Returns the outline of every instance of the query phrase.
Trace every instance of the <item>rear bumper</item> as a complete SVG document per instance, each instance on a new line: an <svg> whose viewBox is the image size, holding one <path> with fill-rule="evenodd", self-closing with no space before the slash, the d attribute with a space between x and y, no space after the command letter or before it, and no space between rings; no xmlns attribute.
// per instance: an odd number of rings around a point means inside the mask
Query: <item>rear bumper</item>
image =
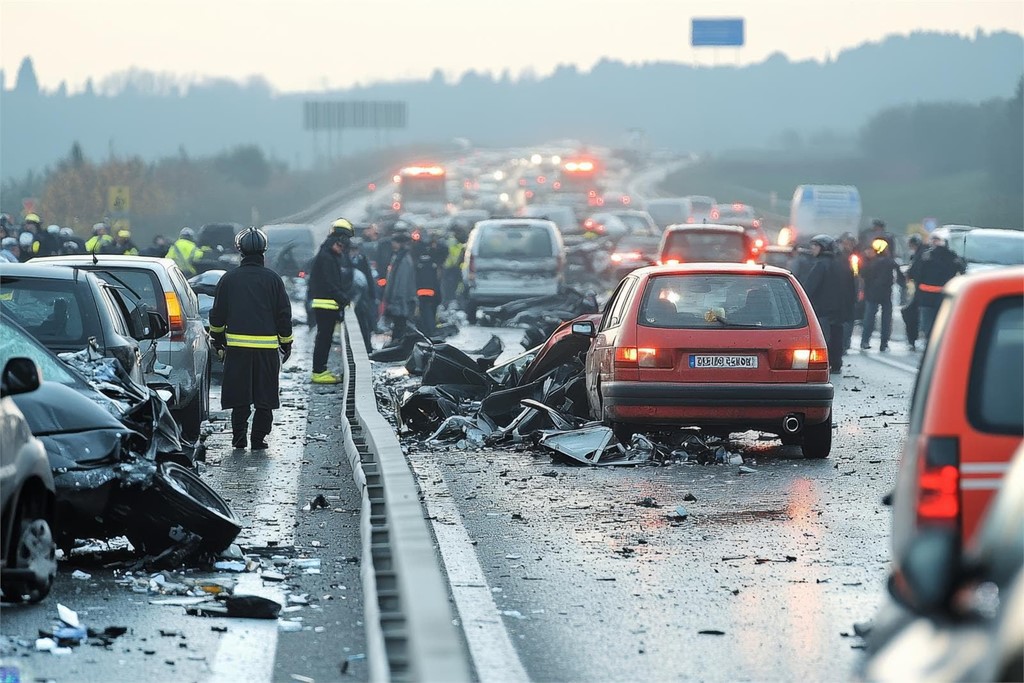
<svg viewBox="0 0 1024 683"><path fill-rule="evenodd" d="M536 282L523 281L505 286L488 287L484 285L468 288L468 298L475 303L482 304L502 304L528 297L553 295L559 293L561 281L552 280Z"/></svg>
<svg viewBox="0 0 1024 683"><path fill-rule="evenodd" d="M610 382L602 385L601 392L605 418L616 421L656 424L672 424L692 426L711 425L735 425L772 430L780 426L783 418L791 414L802 415L805 424L819 424L829 419L835 389L831 383L799 384L690 384L647 382Z"/></svg>

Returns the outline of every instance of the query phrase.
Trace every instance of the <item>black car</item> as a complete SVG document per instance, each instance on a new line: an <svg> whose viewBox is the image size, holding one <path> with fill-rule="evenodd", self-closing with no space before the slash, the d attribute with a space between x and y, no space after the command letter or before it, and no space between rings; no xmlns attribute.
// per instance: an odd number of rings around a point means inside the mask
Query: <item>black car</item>
<svg viewBox="0 0 1024 683"><path fill-rule="evenodd" d="M200 272L213 269L228 269L236 267L240 264L240 256L235 247L235 237L244 227L239 223L209 223L202 226L199 230L197 236L197 245L205 250L202 267L198 268Z"/></svg>
<svg viewBox="0 0 1024 683"><path fill-rule="evenodd" d="M54 353L79 352L89 347L103 355L117 359L134 382L144 386L146 371L152 372L156 358L156 338L167 332L167 324L157 313L149 311L126 292L84 270L27 263L0 265L0 311L22 327ZM162 334L156 334L155 317L162 321Z"/></svg>

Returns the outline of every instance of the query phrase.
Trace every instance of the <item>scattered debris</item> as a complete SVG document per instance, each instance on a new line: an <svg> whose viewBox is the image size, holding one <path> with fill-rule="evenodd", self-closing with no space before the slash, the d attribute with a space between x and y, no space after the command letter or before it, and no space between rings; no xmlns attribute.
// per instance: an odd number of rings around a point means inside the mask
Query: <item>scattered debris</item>
<svg viewBox="0 0 1024 683"><path fill-rule="evenodd" d="M703 635L714 635L718 636L725 635L725 632L720 630L714 629L705 629L698 631L698 634Z"/></svg>
<svg viewBox="0 0 1024 683"><path fill-rule="evenodd" d="M83 571L76 569L71 574L72 579L81 580L86 580L90 579L92 575Z"/></svg>

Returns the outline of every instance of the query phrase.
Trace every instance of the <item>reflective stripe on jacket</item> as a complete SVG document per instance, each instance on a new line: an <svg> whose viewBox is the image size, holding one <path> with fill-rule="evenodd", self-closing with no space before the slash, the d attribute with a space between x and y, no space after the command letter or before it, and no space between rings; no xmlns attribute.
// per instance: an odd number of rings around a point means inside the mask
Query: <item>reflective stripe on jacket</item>
<svg viewBox="0 0 1024 683"><path fill-rule="evenodd" d="M313 298L311 306L313 309L334 310L340 310L340 307L336 300L332 299L318 298Z"/></svg>
<svg viewBox="0 0 1024 683"><path fill-rule="evenodd" d="M234 334L228 331L226 334L226 345L230 347L235 347L265 349L265 348L276 349L279 344L279 337L276 335L252 335Z"/></svg>

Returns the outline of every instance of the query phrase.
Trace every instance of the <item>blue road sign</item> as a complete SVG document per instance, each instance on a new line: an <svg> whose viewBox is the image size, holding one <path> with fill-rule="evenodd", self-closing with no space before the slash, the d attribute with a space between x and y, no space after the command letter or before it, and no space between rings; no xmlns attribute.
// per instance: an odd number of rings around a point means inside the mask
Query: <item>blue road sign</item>
<svg viewBox="0 0 1024 683"><path fill-rule="evenodd" d="M744 45L744 21L741 17L731 19L691 19L691 43L692 47L711 46L720 46L739 47Z"/></svg>

